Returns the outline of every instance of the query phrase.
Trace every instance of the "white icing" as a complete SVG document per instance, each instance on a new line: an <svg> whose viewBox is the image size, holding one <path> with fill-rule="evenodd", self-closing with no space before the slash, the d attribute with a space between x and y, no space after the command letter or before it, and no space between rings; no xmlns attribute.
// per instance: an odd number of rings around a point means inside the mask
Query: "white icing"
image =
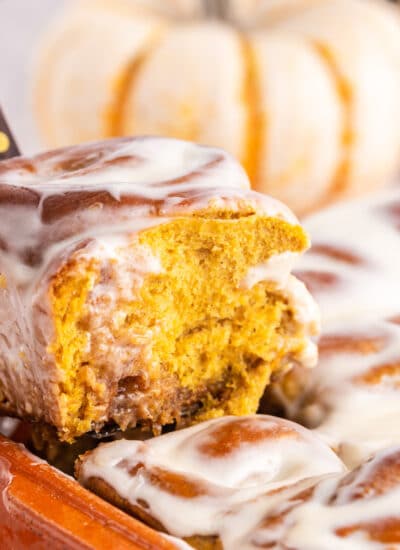
<svg viewBox="0 0 400 550"><path fill-rule="evenodd" d="M220 149L202 146L186 141L153 137L151 138L137 138L99 155L95 152L82 156L91 164L65 173L53 167L59 162L65 162L65 150L61 149L59 154L37 162L37 172L18 170L10 170L1 175L1 181L6 181L8 185L34 190L39 189L42 195L41 204L50 196L61 195L69 191L97 190L106 191L118 201L124 195L137 195L144 199L165 201L165 211L171 211L176 204L180 205L182 193L190 192L196 200L196 209L211 203L236 210L240 199L252 204L260 214L283 219L292 224L299 223L289 208L279 201L265 195L251 191L248 178L244 170L234 158ZM39 207L31 221L32 230L27 236L24 231L16 235L12 233L13 238L22 237L25 246L27 237L34 243L35 229L41 226ZM15 224L17 211L9 214ZM111 229L114 233L118 231L118 226ZM21 214L23 218L28 213L24 210ZM79 152L79 146L72 148Z"/></svg>
<svg viewBox="0 0 400 550"><path fill-rule="evenodd" d="M289 304L293 309L296 321L307 326L312 327L313 334L318 334L320 330L320 312L317 304L308 291L303 282L302 282L292 275L290 275L286 286L284 290L289 302Z"/></svg>
<svg viewBox="0 0 400 550"><path fill-rule="evenodd" d="M80 480L84 485L92 478L102 478L121 496L133 504L145 501L150 505L149 512L174 535L182 537L198 534L207 535L220 534L224 542L224 537L236 537L247 530L249 521L260 520L270 504L280 497L279 490L275 495L272 491L294 485L309 477L344 471L344 466L334 453L315 436L300 426L278 418L258 415L246 417L226 417L204 423L143 442L121 440L100 446L83 461L80 473ZM198 484L203 490L202 494L188 498L180 497L153 483L143 474L132 475L128 472L139 463L145 464L146 469L157 467L185 477L189 483ZM215 442L217 431L234 426L242 435L238 447L229 443L224 453L223 443ZM251 502L252 518L247 517L247 505ZM253 436L249 440L245 438L249 428ZM254 437L259 432L260 438Z"/></svg>
<svg viewBox="0 0 400 550"><path fill-rule="evenodd" d="M340 506L331 506L314 501L308 502L294 510L290 517L291 526L280 542L290 547L295 547L310 550L365 550L376 550L386 547L381 543L370 541L367 535L359 532L344 538L338 536L333 530L360 522L377 521L383 521L387 519L391 510L397 510L400 500L400 490L398 486L394 491L372 499L356 501Z"/></svg>
<svg viewBox="0 0 400 550"><path fill-rule="evenodd" d="M384 209L400 199L400 191L396 187L383 192L372 194L362 199L343 203L312 216L305 220L304 224L311 237L313 244L327 244L359 256L364 263L357 265L351 264L310 251L301 260L299 269L306 270L326 271L342 279L342 284L319 289L316 294L321 310L324 329L329 329L330 324L338 320L342 322L349 318L374 321L378 318L388 317L399 313L398 284L400 277L400 262L394 260L400 248L400 235L395 221Z"/></svg>
<svg viewBox="0 0 400 550"><path fill-rule="evenodd" d="M259 415L242 419L236 417L235 422L251 422L256 429L278 428L268 440L247 442L244 434L239 449L235 448L235 437L227 455L217 456L222 444L213 437L214 430L233 421L231 417L210 421L182 431L155 438L146 442L120 441L102 445L85 458L80 474L80 481L84 484L92 478L104 479L121 497L138 506L143 500L151 506L146 511L163 524L174 536L219 535L224 548L250 550L264 546L274 548L283 545L301 550L372 549L386 547L369 539L367 529L390 518L399 520L400 484L396 472L384 479L376 468L397 464L400 453L400 447L394 447L380 453L354 473L344 475L342 466L333 453L308 431L284 420ZM130 474L129 470L140 462L147 468L158 467L172 473L183 475L188 483L197 483L204 489L202 494L187 498L178 496L173 490L169 491L140 473ZM344 537L338 530L358 525L364 526ZM285 427L295 429L296 437L283 437ZM281 516L281 520L262 526L262 520ZM207 443L217 455L207 454L203 449ZM306 489L311 489L310 493L297 497Z"/></svg>
<svg viewBox="0 0 400 550"><path fill-rule="evenodd" d="M117 299L132 300L136 298L138 289L142 286L145 277L149 274L160 274L163 270L160 260L154 256L149 248L139 244L135 238L126 236L119 235L117 236L103 237L99 240L90 243L82 252L78 252L77 257L78 261L82 258L89 260L99 261L105 268L107 267L112 270L112 275L106 281L96 285L91 294L92 299L102 295L107 295L115 303Z"/></svg>
<svg viewBox="0 0 400 550"><path fill-rule="evenodd" d="M160 535L171 543L179 550L193 550L193 547L184 542L183 540L164 533L160 533Z"/></svg>
<svg viewBox="0 0 400 550"><path fill-rule="evenodd" d="M224 187L235 189L250 189L250 184L244 171L231 157L217 149L199 146L190 142L159 138L141 138L121 144L116 150L108 152L99 159L96 152L86 158L91 162L89 175L86 168L79 168L67 173L54 172L53 166L57 158L41 161L40 172L33 174L29 172L7 172L7 184L33 188L40 184L40 189L46 194L62 193L73 188L87 188L88 182L91 189L99 188L110 192L113 196L118 197L126 192L130 194L137 192L152 199L163 199L167 193L184 192L188 190L210 188L220 189ZM166 189L159 184L185 177L189 174L193 174L192 178L186 182L172 183ZM137 157L129 163L107 165L113 160L123 158L129 156ZM222 156L223 162L208 166ZM59 161L65 155L61 151ZM96 173L98 167L102 168Z"/></svg>
<svg viewBox="0 0 400 550"><path fill-rule="evenodd" d="M288 305L293 312L294 318L297 323L304 326L307 335L312 336L317 336L320 332L320 313L318 305L308 291L303 282L302 282L292 275L290 275L286 286L283 290L283 294L288 301ZM318 350L317 343L308 337L303 348L296 358L298 362L306 368L315 367L318 359Z"/></svg>
<svg viewBox="0 0 400 550"><path fill-rule="evenodd" d="M400 414L399 395L398 389L386 390L380 387L371 389L360 388L345 384L341 391L337 388L326 398L326 404L332 403L332 409L326 418L316 430L329 444L337 448L343 460L350 466L355 466L378 450L383 449L400 441L398 420Z"/></svg>
<svg viewBox="0 0 400 550"><path fill-rule="evenodd" d="M310 380L296 402L285 400L284 395L280 392L291 418L299 418L311 427L317 426L317 432L338 451L347 464L353 467L387 445L400 444L399 418L400 412L400 325L389 321L400 314L400 261L400 214L395 212L395 205L400 206L400 191L397 186L356 201L341 204L310 217L304 223L316 246L299 261L299 271L325 272L337 278L326 285L315 285L314 293L322 313L322 343L338 336L356 339L377 339L376 349L335 349L321 354L318 366L309 375ZM384 365L393 367L374 384L372 377L375 369ZM319 245L332 247L346 256L336 258L319 249ZM304 400L304 394L311 396Z"/></svg>
<svg viewBox="0 0 400 550"><path fill-rule="evenodd" d="M254 550L258 548L294 548L298 550L353 550L397 548L398 539L393 533L400 524L400 485L396 469L400 454L400 447L394 447L378 454L375 458L350 474L336 473L305 479L284 489L281 493L264 493L255 498L233 506L220 523L218 535L225 549ZM377 468L387 468L391 471L386 478ZM391 528L391 544L383 538ZM375 536L378 540L372 541L370 536Z"/></svg>
<svg viewBox="0 0 400 550"><path fill-rule="evenodd" d="M292 499L293 507L285 514L285 506L280 507L284 519L271 529L259 529L252 541L257 537L259 543L276 542L283 546L303 550L337 550L398 548L398 539L393 537L393 545L385 542L385 527L390 530L389 521L395 522L396 526L400 525L399 503L400 499L400 485L396 467L392 464L398 464L400 453L400 447L394 447L380 453L372 460L347 476L332 476L318 482L309 496L301 499ZM386 468L390 470L387 477L376 468ZM339 530L352 528L352 531L343 536ZM370 535L377 537L377 541L372 541ZM383 532L379 534L379 527L383 527Z"/></svg>
<svg viewBox="0 0 400 550"><path fill-rule="evenodd" d="M249 269L247 274L240 285L243 288L247 289L251 288L258 283L264 281L270 281L275 282L278 288L285 288L288 282L290 273L298 259L299 254L293 252L287 251L282 253L273 255L265 262L250 268Z"/></svg>
<svg viewBox="0 0 400 550"><path fill-rule="evenodd" d="M0 434L4 435L8 437L12 436L18 426L19 422L19 420L14 418L10 418L6 417L7 418L0 418Z"/></svg>
<svg viewBox="0 0 400 550"><path fill-rule="evenodd" d="M129 208L129 212L117 219L106 217L102 211L95 208L84 213L85 219L93 226L80 231L78 236L64 239L42 251L47 253L44 263L48 263L64 247L84 239L121 234L127 232L137 232L149 226L167 222L171 214L176 215L189 206L181 207L183 193L190 192L190 198L193 202L189 209L199 209L208 205L237 210L241 200L254 206L258 212L268 216L281 218L292 224L298 223L291 211L280 202L250 190L248 179L244 171L234 159L220 149L209 148L178 140L158 138L137 138L129 141L111 142L108 150L98 149L97 144L60 150L49 157L39 157L31 159L36 171L19 169L0 170L0 182L42 193L39 208L0 206L0 236L7 243L12 243L12 250L4 256L7 267L17 284L25 284L27 276L33 277L35 273L13 257L13 253L38 246L45 226L41 218L43 204L48 197L61 196L69 191L105 191L118 200L123 196L139 196L141 204ZM65 173L58 165L69 161L69 155L74 162L80 153L85 164ZM147 201L164 201L165 217L151 215Z"/></svg>

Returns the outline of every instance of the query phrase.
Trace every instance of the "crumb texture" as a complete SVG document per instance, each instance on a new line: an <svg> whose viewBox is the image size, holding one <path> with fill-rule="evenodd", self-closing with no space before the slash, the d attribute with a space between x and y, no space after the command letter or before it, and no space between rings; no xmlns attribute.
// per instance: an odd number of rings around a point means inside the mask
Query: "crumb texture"
<svg viewBox="0 0 400 550"><path fill-rule="evenodd" d="M264 262L273 255L287 251L300 252L307 246L307 238L301 228L273 218L250 215L237 219L215 219L198 216L177 219L141 232L125 245L114 250L112 255L92 256L80 253L59 271L49 290L53 313L56 337L49 349L53 353L62 380L59 387L62 424L60 436L68 440L92 429L98 430L107 422L114 422L124 428L147 422L155 431L172 422L184 423L229 414L246 414L254 412L272 372L283 368L294 354L304 348L304 333L296 323L288 300L268 282L259 282L249 289L242 288L241 283L250 267ZM160 268L138 275L143 266L144 254L151 255Z"/></svg>

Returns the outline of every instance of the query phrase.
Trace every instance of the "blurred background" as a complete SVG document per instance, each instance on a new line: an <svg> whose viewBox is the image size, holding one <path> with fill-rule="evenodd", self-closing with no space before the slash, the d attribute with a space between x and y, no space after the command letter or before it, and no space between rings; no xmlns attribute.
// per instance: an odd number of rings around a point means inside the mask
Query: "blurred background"
<svg viewBox="0 0 400 550"><path fill-rule="evenodd" d="M0 101L24 153L121 135L155 134L187 139L225 148L245 166L254 187L286 202L301 216L332 202L362 194L391 183L398 173L400 164L400 10L397 3L386 0L34 0L0 0Z"/></svg>
<svg viewBox="0 0 400 550"><path fill-rule="evenodd" d="M12 126L22 150L27 153L32 153L40 150L41 146L38 131L33 116L31 92L32 66L35 49L42 32L57 13L65 5L68 0L0 0L0 50L2 54L0 58L0 101L8 117L12 122Z"/></svg>

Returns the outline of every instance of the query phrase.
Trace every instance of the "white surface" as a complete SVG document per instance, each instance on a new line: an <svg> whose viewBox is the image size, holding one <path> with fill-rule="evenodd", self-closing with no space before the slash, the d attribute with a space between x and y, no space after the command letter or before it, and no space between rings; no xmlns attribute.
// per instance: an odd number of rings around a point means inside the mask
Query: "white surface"
<svg viewBox="0 0 400 550"><path fill-rule="evenodd" d="M35 48L41 32L47 25L49 21L65 4L66 0L0 0L0 102L16 137L22 151L28 153L38 151L41 147L34 123L30 101L30 74L35 52Z"/></svg>

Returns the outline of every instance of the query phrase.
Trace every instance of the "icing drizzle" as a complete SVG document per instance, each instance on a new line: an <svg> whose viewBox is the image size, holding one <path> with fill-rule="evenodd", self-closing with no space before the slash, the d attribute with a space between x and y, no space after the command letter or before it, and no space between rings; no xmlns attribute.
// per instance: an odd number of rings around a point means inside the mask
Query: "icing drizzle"
<svg viewBox="0 0 400 550"><path fill-rule="evenodd" d="M398 321L400 310L400 295L399 291L400 271L400 191L397 186L386 191L371 195L363 199L342 204L310 217L304 224L314 240L313 248L300 260L297 275L304 280L316 298L322 312L322 333L319 366L312 372L297 401L291 402L280 392L291 417L299 419L311 427L316 427L317 432L336 449L349 466L355 466L375 452L394 444L400 444L400 431L397 424L400 413L400 325Z"/></svg>

